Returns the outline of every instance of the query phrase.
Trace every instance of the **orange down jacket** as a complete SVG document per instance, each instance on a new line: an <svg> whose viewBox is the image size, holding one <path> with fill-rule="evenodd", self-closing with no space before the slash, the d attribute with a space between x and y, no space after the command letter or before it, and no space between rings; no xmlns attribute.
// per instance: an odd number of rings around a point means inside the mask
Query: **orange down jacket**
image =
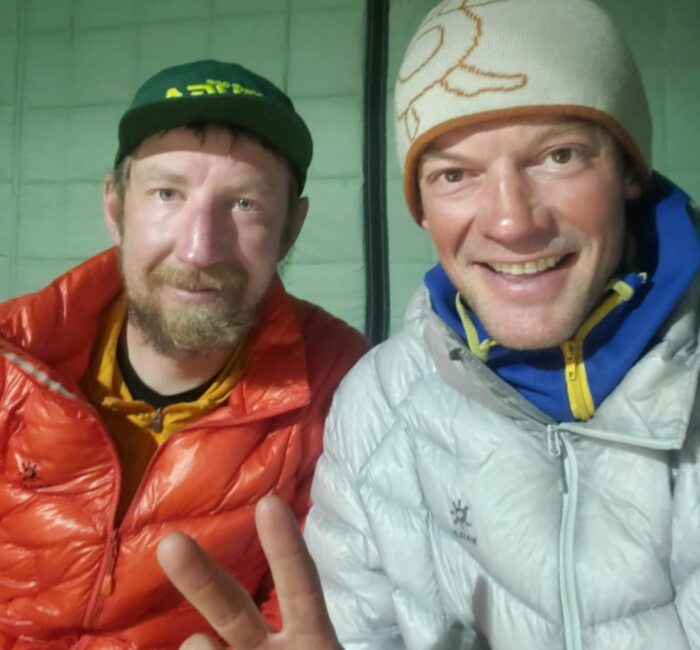
<svg viewBox="0 0 700 650"><path fill-rule="evenodd" d="M155 454L121 526L114 528L114 515L119 495L120 465L109 433L77 386L86 369L102 311L122 288L115 253L109 250L75 268L40 292L0 304L0 650L175 648L191 633L208 629L204 620L180 597L158 568L155 553L157 542L169 531L180 530L192 536L250 591L273 626L280 621L265 559L257 540L253 519L254 504L271 490L284 497L301 522L309 507L309 481L321 449L323 424L333 392L343 375L367 347L359 333L315 306L289 296L277 279L268 292L249 353L247 370L233 390L228 404L175 434Z"/></svg>

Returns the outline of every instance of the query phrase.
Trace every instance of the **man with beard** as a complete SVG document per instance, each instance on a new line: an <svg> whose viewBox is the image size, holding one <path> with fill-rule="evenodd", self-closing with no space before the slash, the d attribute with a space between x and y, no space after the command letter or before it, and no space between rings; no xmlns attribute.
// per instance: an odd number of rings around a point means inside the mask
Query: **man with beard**
<svg viewBox="0 0 700 650"><path fill-rule="evenodd" d="M301 523L309 507L309 484L321 446L322 425L335 387L367 345L357 332L315 306L287 295L276 272L300 231L309 203L301 195L312 153L310 133L288 98L273 84L239 65L206 60L165 69L145 82L121 120L115 166L104 183L104 213L115 247L83 263L39 292L0 305L0 649L176 648L188 635L208 628L203 618L177 593L157 565L155 549L162 536L177 529L193 537L239 579L273 627L280 623L266 561L255 534L253 519L256 502L271 491L279 495Z"/></svg>
<svg viewBox="0 0 700 650"><path fill-rule="evenodd" d="M591 0L443 0L427 15L406 52L394 94L397 141L407 203L413 218L431 237L439 258L409 304L403 329L367 354L347 376L333 401L312 491L313 502L304 533L321 581L280 502L267 500L259 505L259 531L272 568L285 621L283 634L270 634L237 586L220 574L193 544L176 535L161 541L160 558L165 570L236 650L331 650L522 650L700 650L700 463L698 213L687 194L651 168L651 116L636 65L610 18ZM218 647L201 638L187 649Z"/></svg>

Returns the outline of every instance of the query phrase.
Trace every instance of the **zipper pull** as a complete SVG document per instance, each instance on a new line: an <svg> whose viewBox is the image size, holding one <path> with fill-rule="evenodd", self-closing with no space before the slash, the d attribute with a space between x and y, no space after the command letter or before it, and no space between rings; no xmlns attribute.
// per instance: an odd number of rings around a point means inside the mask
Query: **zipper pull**
<svg viewBox="0 0 700 650"><path fill-rule="evenodd" d="M115 530L111 534L109 545L110 543L109 555L105 575L102 582L101 593L105 597L110 595L113 591L113 576L119 549L119 532Z"/></svg>
<svg viewBox="0 0 700 650"><path fill-rule="evenodd" d="M162 410L160 407L156 409L153 419L151 423L150 428L154 433L161 433L163 429L163 417Z"/></svg>
<svg viewBox="0 0 700 650"><path fill-rule="evenodd" d="M577 376L576 357L576 352L575 343L572 341L566 341L561 345L564 356L565 364L565 371L568 381L575 381Z"/></svg>
<svg viewBox="0 0 700 650"><path fill-rule="evenodd" d="M560 459L560 465L561 475L558 484L560 491L566 495L568 492L568 485L565 468L566 450L562 442L561 436L558 430L553 425L547 425L547 438L548 452L552 457Z"/></svg>
<svg viewBox="0 0 700 650"><path fill-rule="evenodd" d="M567 453L564 447L561 454L562 463L561 461L561 474L559 482L559 486L560 490L563 494L568 494L569 491L567 475L566 474L565 461Z"/></svg>
<svg viewBox="0 0 700 650"><path fill-rule="evenodd" d="M560 458L562 451L562 445L560 436L558 431L551 425L547 425L547 441L548 453L552 456L556 458Z"/></svg>

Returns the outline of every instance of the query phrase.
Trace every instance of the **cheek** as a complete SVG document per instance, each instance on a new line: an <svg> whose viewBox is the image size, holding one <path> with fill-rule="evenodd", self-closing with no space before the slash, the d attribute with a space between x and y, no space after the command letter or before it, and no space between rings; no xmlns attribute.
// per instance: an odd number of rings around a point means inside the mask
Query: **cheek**
<svg viewBox="0 0 700 650"><path fill-rule="evenodd" d="M614 200L582 204L588 206L585 212L580 216L579 221L581 227L591 239L597 242L599 247L609 255L616 255L621 249L625 236L625 204L621 196L615 195ZM591 215L599 215L595 220L591 222Z"/></svg>
<svg viewBox="0 0 700 650"><path fill-rule="evenodd" d="M256 225L238 229L238 255L240 264L251 273L265 269L276 267L277 256L280 248L281 228L272 227L261 225Z"/></svg>
<svg viewBox="0 0 700 650"><path fill-rule="evenodd" d="M457 211L451 212L443 211L438 215L432 215L426 219L425 228L432 239L436 249L441 256L451 257L457 256L464 246L470 231L470 223Z"/></svg>
<svg viewBox="0 0 700 650"><path fill-rule="evenodd" d="M604 245L606 250L605 255L607 262L607 266L610 273L614 272L623 257L624 251L626 229L624 219L615 219L611 225L606 235L606 240Z"/></svg>
<svg viewBox="0 0 700 650"><path fill-rule="evenodd" d="M172 248L172 243L169 239L168 232L164 229L153 224L148 221L139 220L129 216L125 221L122 235L121 252L124 263L124 272L133 275L141 270L157 265L168 253Z"/></svg>

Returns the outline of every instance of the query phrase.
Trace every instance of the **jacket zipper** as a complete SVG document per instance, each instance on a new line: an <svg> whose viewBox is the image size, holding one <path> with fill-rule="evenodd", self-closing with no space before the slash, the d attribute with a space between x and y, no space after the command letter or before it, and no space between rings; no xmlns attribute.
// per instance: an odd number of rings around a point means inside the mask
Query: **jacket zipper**
<svg viewBox="0 0 700 650"><path fill-rule="evenodd" d="M91 627L96 621L104 600L114 592L114 573L119 553L121 538L120 529L128 519L131 511L140 496L151 469L165 447L170 444L170 438L158 446L145 469L138 488L133 496L132 500L123 517L119 528L114 527L114 518L116 510L116 502L112 514L111 529L105 550L104 558L98 576L98 587L93 592L84 617L84 627ZM163 419L162 409L158 408L151 426L162 427ZM105 432L113 449L113 443L109 433L105 428ZM187 431L186 426L177 433ZM117 457L117 463L120 469L121 477L121 466ZM95 410L94 412L99 421L99 416Z"/></svg>
<svg viewBox="0 0 700 650"><path fill-rule="evenodd" d="M570 407L574 417L579 420L588 420L595 414L595 406L587 376L583 353L583 342L590 332L609 314L622 302L629 300L634 294L634 288L619 279L609 283L607 288L608 294L604 300L585 320L573 338L562 343L560 347L564 356L565 366L565 379Z"/></svg>
<svg viewBox="0 0 700 650"><path fill-rule="evenodd" d="M569 402L572 413L575 418L581 420L589 420L594 414L593 401L586 375L583 357L582 345L580 341L566 340L561 346L565 364L565 378Z"/></svg>
<svg viewBox="0 0 700 650"><path fill-rule="evenodd" d="M139 485L123 518L119 528L114 527L114 520L121 488L121 465L111 435L104 425L96 409L88 401L82 402L89 412L93 415L100 424L113 455L115 464L118 469L118 478L112 503L111 518L109 522L109 531L103 560L98 575L98 581L90 596L83 622L85 628L93 627L98 618L104 601L114 591L114 572L119 553L121 530L128 520L135 503L138 501L151 472L159 457L174 438L173 436L158 446L145 469ZM253 413L249 417L236 419L225 425L217 423L217 426L236 426L261 417L260 413ZM158 408L151 426L162 426L163 410ZM272 417L290 409L289 404L285 404L279 411L273 410L268 411L266 417ZM179 436L188 430L187 425L178 431Z"/></svg>
<svg viewBox="0 0 700 650"><path fill-rule="evenodd" d="M104 597L110 596L113 591L113 577L119 550L120 539L119 530L117 529L112 531L107 551L107 559L101 586L101 595Z"/></svg>
<svg viewBox="0 0 700 650"><path fill-rule="evenodd" d="M88 602L83 619L84 628L90 628L97 619L97 614L100 610L103 602L114 590L114 573L119 552L120 542L120 530L114 527L114 519L121 487L121 465L109 432L103 427L108 443L114 454L118 477L109 520L109 530L106 541L103 559L97 577L98 583L93 589ZM99 416L91 405L90 408L97 419L101 423Z"/></svg>
<svg viewBox="0 0 700 650"><path fill-rule="evenodd" d="M150 427L151 431L155 433L160 433L163 431L164 423L164 418L162 410L162 407L158 407L155 411Z"/></svg>
<svg viewBox="0 0 700 650"><path fill-rule="evenodd" d="M577 592L574 556L574 533L577 505L578 479L578 468L573 447L568 439L564 436L551 424L547 428L549 453L561 462L561 473L560 489L562 493L562 513L559 537L559 585L566 650L582 650L580 611Z"/></svg>
<svg viewBox="0 0 700 650"><path fill-rule="evenodd" d="M120 527L114 527L114 513L116 509L116 504L112 514L112 527L106 547L104 559L99 574L102 578L99 582L99 589L94 590L88 605L84 619L85 626L91 626L95 621L103 601L114 592L114 573L118 557L121 540ZM162 408L157 408L150 427L153 432L162 432L163 424L163 415ZM142 485L145 480L149 469L168 441L164 441L155 451L145 470L141 480ZM121 525L126 521L131 508L141 491L140 485L132 499L132 503L124 514ZM89 408L94 411L95 416L101 422L96 410L90 404ZM105 430L106 435L113 447L111 435ZM121 465L117 459L119 471L121 477ZM120 495L120 488L115 494Z"/></svg>

